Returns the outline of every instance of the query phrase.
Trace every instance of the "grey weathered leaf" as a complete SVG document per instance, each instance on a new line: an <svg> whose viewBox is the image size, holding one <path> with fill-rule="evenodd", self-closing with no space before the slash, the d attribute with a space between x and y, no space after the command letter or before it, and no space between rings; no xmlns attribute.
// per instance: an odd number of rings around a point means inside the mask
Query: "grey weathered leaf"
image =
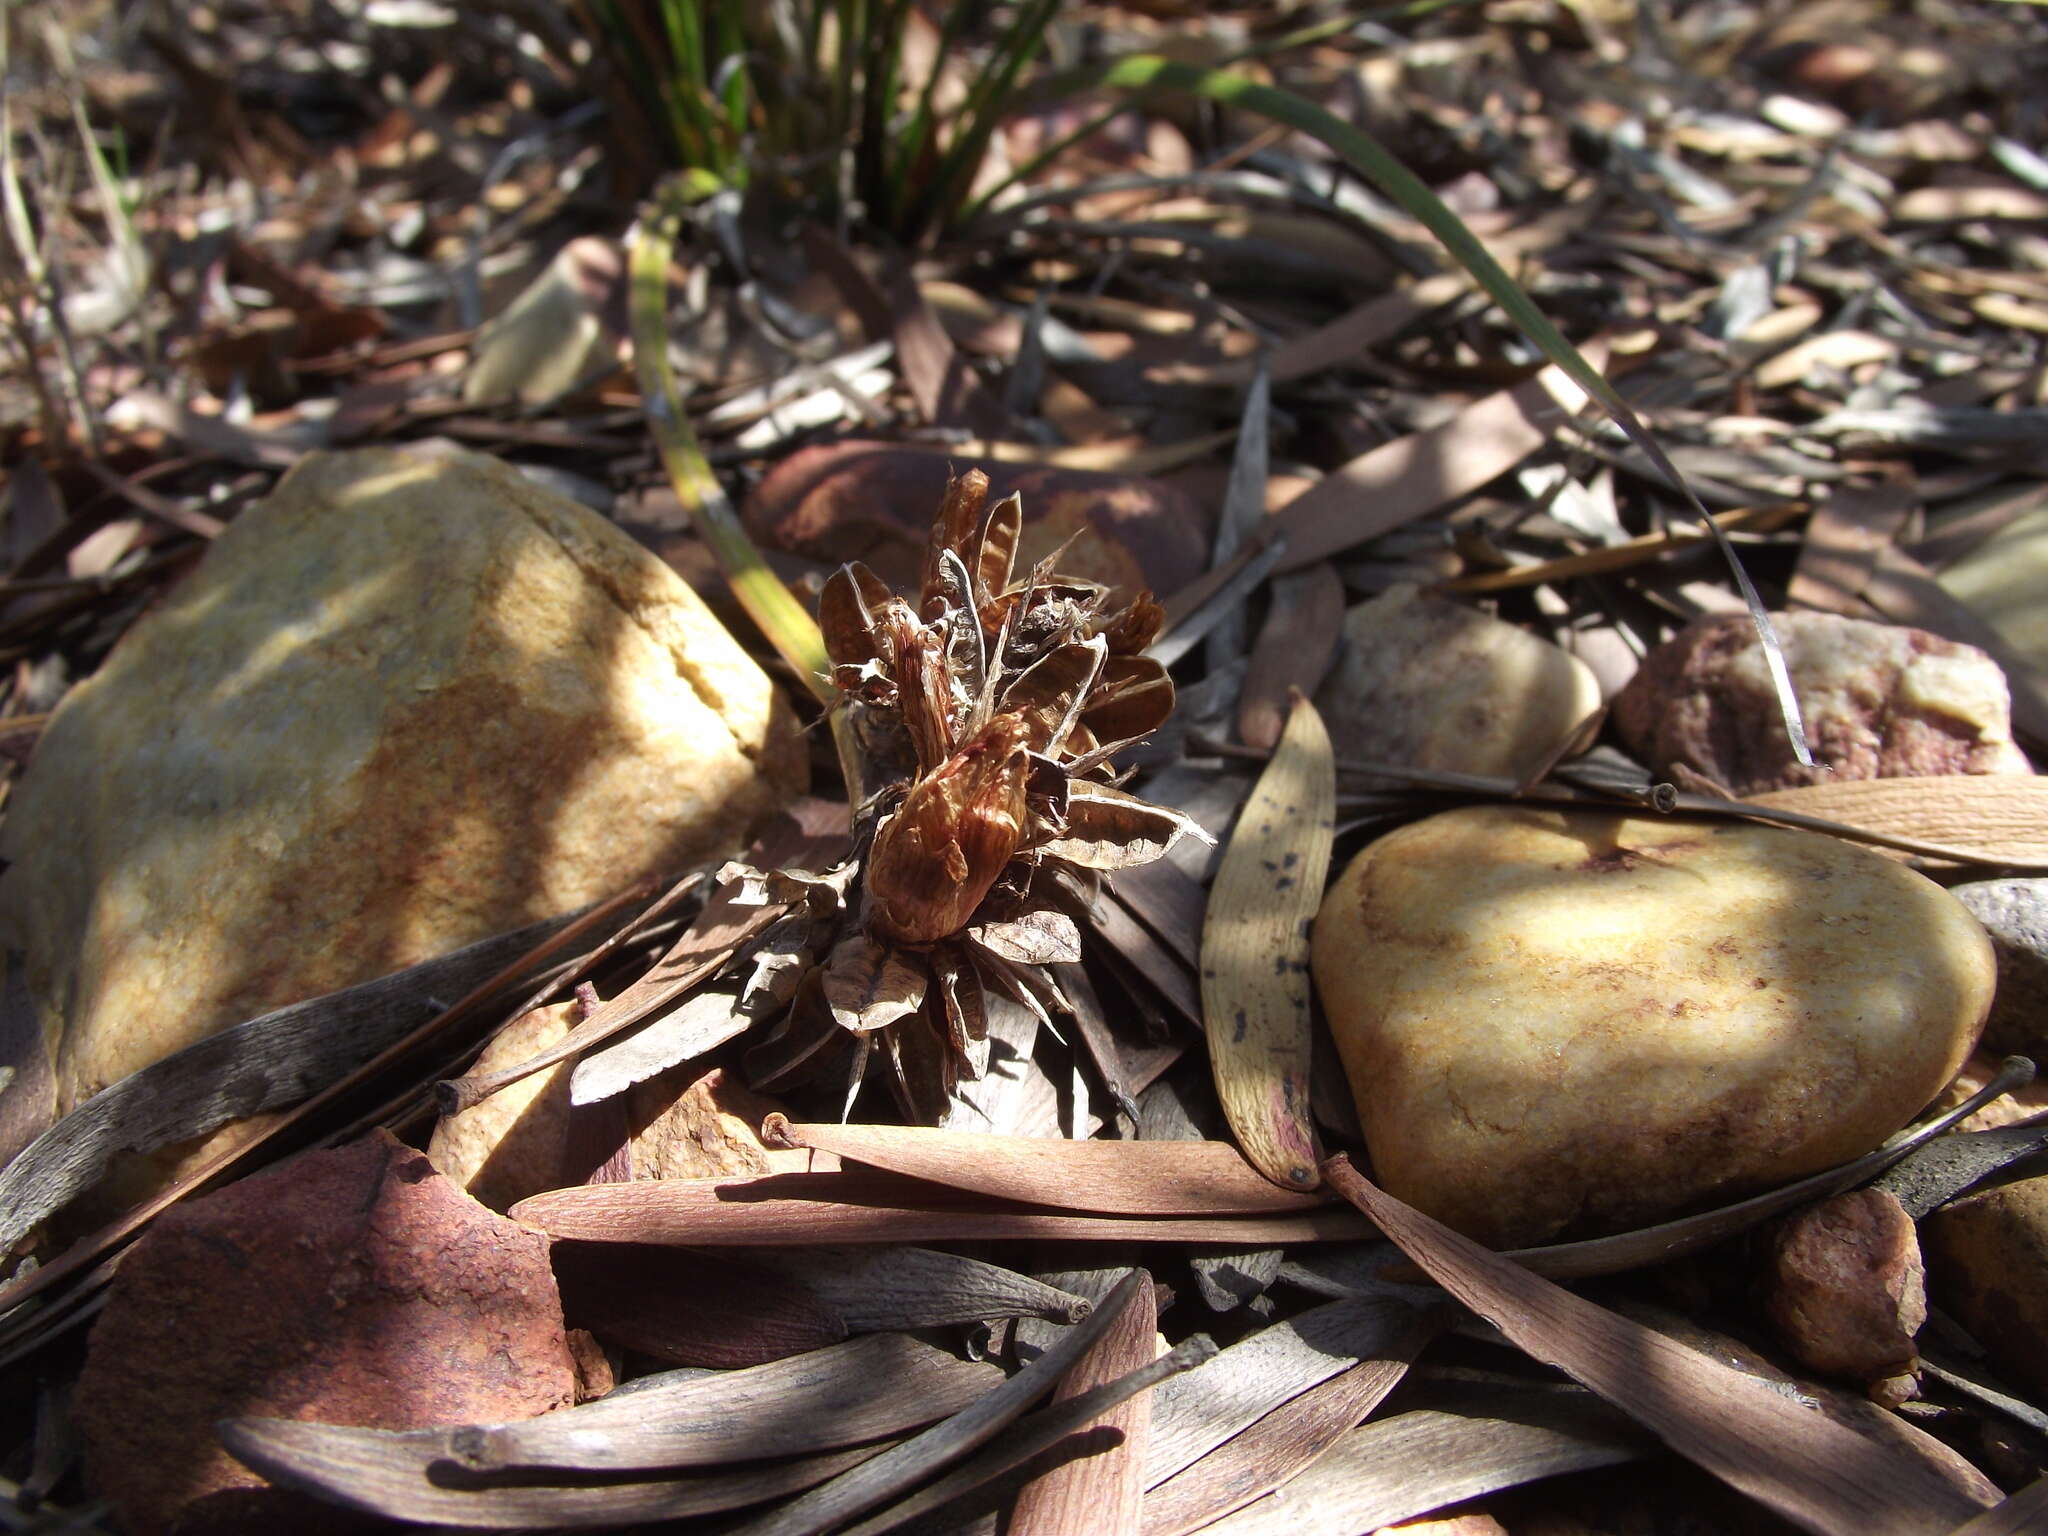
<svg viewBox="0 0 2048 1536"><path fill-rule="evenodd" d="M1208 834L1185 815L1108 786L1077 779L1069 785L1066 834L1042 847L1045 854L1085 868L1117 870L1158 860L1184 833L1208 841Z"/></svg>
<svg viewBox="0 0 2048 1536"><path fill-rule="evenodd" d="M1040 966L1081 959L1080 933L1072 919L1056 909L1042 908L1008 920L972 924L965 930L968 937L992 954L1019 965Z"/></svg>
<svg viewBox="0 0 2048 1536"><path fill-rule="evenodd" d="M649 1020L632 1031L605 1042L580 1057L571 1072L570 1098L573 1105L597 1103L680 1063L703 1055L752 1027L753 1017L740 1011L730 984L693 991L661 1017Z"/></svg>
<svg viewBox="0 0 2048 1536"><path fill-rule="evenodd" d="M1495 1390L1456 1413L1424 1408L1353 1429L1297 1478L1242 1509L1202 1529L1210 1536L1347 1536L1402 1521L1478 1495L1570 1471L1640 1459L1651 1448L1645 1438L1597 1401L1572 1393L1511 1394Z"/></svg>
<svg viewBox="0 0 2048 1536"><path fill-rule="evenodd" d="M856 1034L868 1033L915 1014L922 1006L930 980L924 970L903 952L880 945L862 933L847 938L834 948L823 975L822 991L835 1023Z"/></svg>

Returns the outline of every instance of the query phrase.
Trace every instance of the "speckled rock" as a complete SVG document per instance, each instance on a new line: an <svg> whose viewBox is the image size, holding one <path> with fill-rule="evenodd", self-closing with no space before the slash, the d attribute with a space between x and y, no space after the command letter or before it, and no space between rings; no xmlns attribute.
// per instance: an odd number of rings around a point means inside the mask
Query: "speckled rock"
<svg viewBox="0 0 2048 1536"><path fill-rule="evenodd" d="M425 1157L381 1131L347 1147L311 1154L168 1211L124 1258L107 1308L95 1324L75 1401L93 1485L111 1501L131 1535L308 1532L355 1528L360 1522L267 1484L220 1447L213 1426L224 1417L255 1415L396 1429L528 1418L574 1402L578 1379L543 1235L486 1211L434 1171Z"/></svg>
<svg viewBox="0 0 2048 1536"><path fill-rule="evenodd" d="M1503 1248L1639 1225L1832 1165L1868 1150L1906 1122L1948 1083L1976 1040L1990 1000L1994 970L1988 939L1967 910L1931 881L1867 850L1828 837L1755 826L1497 806L1445 812L1371 843L1332 886L1313 928L1312 966L1381 1182L1394 1194L1475 1238Z"/></svg>
<svg viewBox="0 0 2048 1536"><path fill-rule="evenodd" d="M377 450L311 455L212 545L196 572L127 634L98 674L72 691L58 711L0 829L0 938L26 952L27 978L54 1061L56 1111L219 1028L614 893L639 877L739 848L750 824L802 788L806 752L785 700L677 576L608 523L485 457Z"/></svg>
<svg viewBox="0 0 2048 1536"><path fill-rule="evenodd" d="M1346 612L1339 658L1315 697L1338 756L1436 770L1519 778L1543 765L1601 704L1598 680L1585 664L1532 633L1456 602L1424 594L1411 583L1402 583Z"/></svg>
<svg viewBox="0 0 2048 1536"><path fill-rule="evenodd" d="M757 1131L767 1114L785 1107L752 1092L726 1070L691 1059L636 1084L612 1100L581 1106L571 1104L572 1060L533 1074L437 1123L427 1152L435 1167L492 1210L505 1211L526 1197L585 1179L591 1169L574 1161L593 1150L577 1141L578 1116L587 1127L608 1126L624 1147L623 1173L634 1178L678 1178L804 1170L817 1164L810 1151L766 1148ZM496 1034L471 1070L483 1075L513 1067L559 1042L576 1023L580 1006L572 1002L534 1009Z"/></svg>
<svg viewBox="0 0 2048 1536"><path fill-rule="evenodd" d="M1895 1196L1877 1189L1858 1189L1823 1200L1787 1219L1774 1234L1769 1255L1767 1311L1797 1359L1816 1371L1857 1382L1891 1403L1911 1397L1917 1360L1916 1337L1927 1316L1923 1263L1913 1220Z"/></svg>
<svg viewBox="0 0 2048 1536"><path fill-rule="evenodd" d="M1994 1352L1995 1369L2038 1397L2048 1393L2048 1236L2048 1175L2040 1175L1975 1193L1937 1211L1923 1223L1922 1234L1933 1302L1959 1319L1981 1343Z"/></svg>
<svg viewBox="0 0 2048 1536"><path fill-rule="evenodd" d="M2001 668L1980 650L1915 629L1798 610L1771 615L1803 713L1813 755L1825 768L1808 769L1793 759L1761 645L1746 614L1725 614L1701 620L1652 651L1612 705L1614 727L1627 749L1681 786L1740 795L1824 782L1951 773L1996 774L2033 771L2011 735L2009 688Z"/></svg>
<svg viewBox="0 0 2048 1536"><path fill-rule="evenodd" d="M1980 920L1992 940L1998 971L1997 990L1983 1039L1987 1050L2026 1054L2048 1065L2048 878L2010 878L1959 884L1950 890Z"/></svg>

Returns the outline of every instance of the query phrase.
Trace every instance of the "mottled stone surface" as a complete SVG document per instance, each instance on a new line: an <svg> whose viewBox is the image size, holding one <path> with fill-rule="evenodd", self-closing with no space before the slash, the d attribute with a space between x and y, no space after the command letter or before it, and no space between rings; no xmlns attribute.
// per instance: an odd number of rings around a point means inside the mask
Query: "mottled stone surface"
<svg viewBox="0 0 2048 1536"><path fill-rule="evenodd" d="M440 1119L428 1149L434 1166L486 1205L501 1212L532 1195L587 1180L594 1165L623 1143L618 1173L636 1178L678 1178L804 1170L817 1164L810 1151L765 1148L757 1127L782 1105L754 1093L726 1069L691 1059L647 1079L598 1104L571 1104L572 1060L533 1074L454 1115ZM480 1075L508 1069L556 1044L577 1022L578 1004L568 1003L535 1009L498 1032L471 1070ZM662 1027L659 1017L645 1029Z"/></svg>
<svg viewBox="0 0 2048 1536"><path fill-rule="evenodd" d="M1914 1222L1895 1196L1880 1190L1860 1188L1824 1200L1790 1217L1774 1235L1769 1253L1767 1311L1782 1337L1800 1361L1820 1373L1872 1386L1911 1375L1917 1365L1916 1336L1928 1316L1923 1266Z"/></svg>
<svg viewBox="0 0 2048 1536"><path fill-rule="evenodd" d="M778 463L749 496L744 513L749 532L771 547L834 564L858 557L898 591L916 586L931 521L950 474L978 467L990 477L990 504L1013 493L1021 494L1025 523L1016 563L1019 575L1063 547L1060 572L1105 583L1127 599L1142 589L1169 596L1203 573L1208 564L1209 517L1186 492L1145 477L957 458L875 442L849 441L801 449Z"/></svg>
<svg viewBox="0 0 2048 1536"><path fill-rule="evenodd" d="M1381 1182L1403 1200L1495 1247L1634 1227L1860 1155L1902 1126L1948 1082L1976 1039L1990 1000L1994 968L1988 940L1964 907L1920 874L1835 838L1762 827L1501 806L1452 811L1408 826L1366 847L1331 888L1313 929L1313 968Z"/></svg>
<svg viewBox="0 0 2048 1536"><path fill-rule="evenodd" d="M1763 650L1748 616L1733 613L1703 619L1653 650L1613 703L1611 719L1630 752L1683 787L1745 794L1845 779L2032 772L2011 734L2009 689L2002 670L1982 651L1920 630L1801 610L1771 616L1804 718L1812 754L1825 768L1805 768L1793 758Z"/></svg>
<svg viewBox="0 0 2048 1536"><path fill-rule="evenodd" d="M103 669L64 700L0 829L0 937L27 952L27 978L54 1061L56 1110L219 1028L617 892L638 877L739 848L749 824L803 787L807 762L792 714L765 676L674 573L602 519L483 457L377 450L311 455L215 542L196 571L121 641Z"/></svg>
<svg viewBox="0 0 2048 1536"><path fill-rule="evenodd" d="M1346 613L1339 657L1315 698L1338 756L1411 767L1518 778L1541 767L1600 705L1599 684L1590 669L1563 650L1516 626L1404 583Z"/></svg>
<svg viewBox="0 0 2048 1536"><path fill-rule="evenodd" d="M2048 1066L2048 879L2036 877L1970 882L1951 887L1953 893L1983 924L1992 941L1998 969L1997 990L1983 1040L1988 1050L2025 1054Z"/></svg>
<svg viewBox="0 0 2048 1536"><path fill-rule="evenodd" d="M360 1523L267 1484L220 1448L213 1425L226 1416L257 1415L395 1429L528 1418L575 1401L578 1379L543 1235L488 1212L435 1172L425 1157L382 1131L349 1146L304 1157L168 1211L124 1258L107 1308L94 1326L75 1401L92 1479L132 1533L326 1531Z"/></svg>
<svg viewBox="0 0 2048 1536"><path fill-rule="evenodd" d="M2048 1255L2048 1175L2040 1175L1970 1195L1934 1213L1921 1226L1933 1303L1956 1317L1991 1352L1995 1371L2038 1397L2048 1393Z"/></svg>

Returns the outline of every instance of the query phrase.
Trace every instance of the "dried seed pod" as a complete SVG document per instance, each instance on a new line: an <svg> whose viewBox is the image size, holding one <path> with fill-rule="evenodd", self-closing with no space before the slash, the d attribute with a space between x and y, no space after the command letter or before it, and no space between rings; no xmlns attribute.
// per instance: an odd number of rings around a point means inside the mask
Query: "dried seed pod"
<svg viewBox="0 0 2048 1536"><path fill-rule="evenodd" d="M915 603L893 594L857 562L833 574L820 595L820 620L867 797L854 811L854 859L826 935L809 935L805 953L827 955L821 989L781 981L799 1000L758 1055L763 1067L782 1076L842 1058L818 1033L853 1039L856 1075L878 1045L905 1111L923 1119L941 1113L959 1076L977 1077L987 1061L985 985L1042 1011L1060 998L1046 966L1079 958L1079 929L1053 902L1060 886L1084 890L1093 873L1157 860L1182 833L1205 834L1184 816L1109 787L1111 755L1155 730L1171 713L1174 689L1162 665L1140 654L1164 619L1149 595L1112 610L1105 588L1058 574L1055 555L1018 580L1013 567L1022 529L1022 507L1015 496L986 509L987 479L973 471L952 481L939 505Z"/></svg>

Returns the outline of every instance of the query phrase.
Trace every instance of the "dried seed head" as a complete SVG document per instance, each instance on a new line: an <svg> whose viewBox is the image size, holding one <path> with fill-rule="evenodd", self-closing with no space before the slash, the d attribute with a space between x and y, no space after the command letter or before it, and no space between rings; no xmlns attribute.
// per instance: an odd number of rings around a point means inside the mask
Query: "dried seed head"
<svg viewBox="0 0 2048 1536"><path fill-rule="evenodd" d="M819 616L867 797L853 812L859 888L822 916L805 942L823 982L798 989L790 1017L760 1049L770 1075L827 1058L818 1031L853 1041L856 1083L872 1054L887 1063L906 1111L927 1118L946 1103L959 1073L977 1076L986 1057L984 985L1018 999L1060 999L1045 965L1079 958L1079 929L1053 902L1058 890L1158 858L1193 822L1114 788L1110 757L1156 729L1172 712L1173 686L1162 665L1142 654L1164 621L1150 595L1113 610L1104 587L1057 574L1056 556L1016 579L1023 510L1014 496L986 509L987 479L975 471L952 481L941 501L915 601L896 596L858 562L833 573L821 595Z"/></svg>

